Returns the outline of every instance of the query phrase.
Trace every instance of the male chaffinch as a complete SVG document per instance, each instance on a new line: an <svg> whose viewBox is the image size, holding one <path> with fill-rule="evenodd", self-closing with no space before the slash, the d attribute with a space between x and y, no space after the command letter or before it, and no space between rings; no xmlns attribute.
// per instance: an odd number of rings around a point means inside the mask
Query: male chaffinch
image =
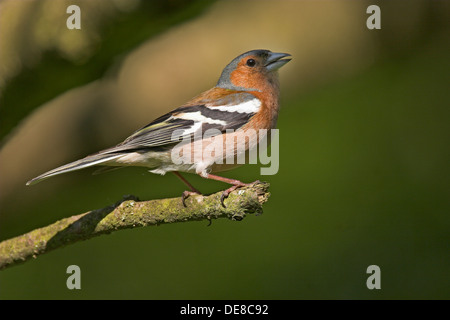
<svg viewBox="0 0 450 320"><path fill-rule="evenodd" d="M249 151L257 146L261 138L258 132L275 128L279 110L279 86L277 70L292 59L282 59L291 55L284 53L275 53L268 50L252 50L238 56L225 67L215 87L202 93L178 108L158 118L134 133L124 141L116 146L99 152L47 172L27 182L27 185L31 185L55 175L97 165L113 167L140 166L151 168L150 172L164 175L167 172L172 172L186 184L191 191L185 191L182 197L183 205L186 197L193 193L200 194L179 172L197 173L204 178L225 182L233 186L223 192L221 202L224 207L224 199L237 188L249 185L238 180L226 178L211 174L211 172L225 171L238 166L232 161L228 161L230 157L235 159L242 150L247 156ZM244 136L250 132L257 132L249 135L240 149L237 143L240 136ZM201 147L195 148L195 137L200 137ZM208 145L210 150L209 157L203 154ZM182 161L174 161L173 154L178 155ZM180 139L187 139L188 143L179 143ZM204 135L208 132L214 132L214 134ZM227 144L226 140L233 142Z"/></svg>

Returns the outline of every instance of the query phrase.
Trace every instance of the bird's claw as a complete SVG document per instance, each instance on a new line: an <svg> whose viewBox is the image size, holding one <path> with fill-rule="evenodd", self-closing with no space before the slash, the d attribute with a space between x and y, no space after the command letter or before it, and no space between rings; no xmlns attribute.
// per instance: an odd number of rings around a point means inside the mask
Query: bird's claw
<svg viewBox="0 0 450 320"><path fill-rule="evenodd" d="M220 199L221 203L221 204L225 209L226 207L224 201L230 194L230 193L239 188L244 187L248 187L253 185L256 183L260 183L260 181L258 180L251 183L245 183L234 185L224 191L223 192Z"/></svg>
<svg viewBox="0 0 450 320"><path fill-rule="evenodd" d="M220 200L221 204L225 209L226 207L224 203L224 200L228 197L231 191L229 193L228 190L230 189L225 190L222 194Z"/></svg>
<svg viewBox="0 0 450 320"><path fill-rule="evenodd" d="M185 201L189 196L194 195L201 195L201 193L200 192L188 191L184 191L182 194L181 200L184 207L188 207L187 206L185 202Z"/></svg>
<svg viewBox="0 0 450 320"><path fill-rule="evenodd" d="M224 201L227 197L228 198L231 193L232 192L239 188L253 186L254 184L261 183L259 180L257 180L251 183L243 183L234 185L224 191L223 192L220 198L221 205L225 208L226 208ZM201 195L201 193L200 192L192 191L184 191L181 198L183 206L187 208L185 201L189 196L194 195Z"/></svg>

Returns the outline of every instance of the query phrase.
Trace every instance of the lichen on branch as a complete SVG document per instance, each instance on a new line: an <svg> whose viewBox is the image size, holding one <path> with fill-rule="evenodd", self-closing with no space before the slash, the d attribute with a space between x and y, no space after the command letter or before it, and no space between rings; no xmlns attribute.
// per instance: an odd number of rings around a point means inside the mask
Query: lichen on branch
<svg viewBox="0 0 450 320"><path fill-rule="evenodd" d="M238 221L242 220L247 214L253 213L258 214L262 213L262 206L267 200L270 195L268 191L269 184L258 182L250 186L241 188L231 193L225 201L226 207L222 206L220 200L222 192L206 196L200 195L191 196L186 199L186 206L183 205L180 197L176 198L141 201L132 196L128 196L113 205L63 219L45 227L34 230L23 235L0 242L0 270L23 262L47 252L81 240L86 240L99 235L113 232L117 230L179 222L206 220L225 218Z"/></svg>

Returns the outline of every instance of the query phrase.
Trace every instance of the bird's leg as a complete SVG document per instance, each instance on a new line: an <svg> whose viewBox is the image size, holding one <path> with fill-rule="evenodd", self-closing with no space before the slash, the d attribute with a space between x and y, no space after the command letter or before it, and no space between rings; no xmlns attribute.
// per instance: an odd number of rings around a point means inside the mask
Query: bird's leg
<svg viewBox="0 0 450 320"><path fill-rule="evenodd" d="M238 180L218 176L211 174L207 174L209 175L201 175L202 177L207 179L211 179L227 183L233 185L233 186L225 190L222 194L221 199L221 203L223 207L226 207L224 203L224 200L228 197L230 193L238 188L252 185L256 182L260 181L256 181L252 183L244 183Z"/></svg>
<svg viewBox="0 0 450 320"><path fill-rule="evenodd" d="M175 171L173 171L174 175L176 175L184 184L188 186L188 188L192 191L185 191L182 193L182 197L181 199L184 207L185 206L186 208L185 199L187 198L191 195L195 195L197 194L201 195L201 192L199 191L188 182L179 172Z"/></svg>

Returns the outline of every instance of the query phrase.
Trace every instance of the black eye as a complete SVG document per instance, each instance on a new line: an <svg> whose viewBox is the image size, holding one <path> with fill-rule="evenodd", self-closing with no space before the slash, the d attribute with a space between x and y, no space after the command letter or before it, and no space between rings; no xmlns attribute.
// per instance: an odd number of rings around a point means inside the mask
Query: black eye
<svg viewBox="0 0 450 320"><path fill-rule="evenodd" d="M248 59L246 63L249 67L254 67L256 65L256 61L253 59Z"/></svg>

